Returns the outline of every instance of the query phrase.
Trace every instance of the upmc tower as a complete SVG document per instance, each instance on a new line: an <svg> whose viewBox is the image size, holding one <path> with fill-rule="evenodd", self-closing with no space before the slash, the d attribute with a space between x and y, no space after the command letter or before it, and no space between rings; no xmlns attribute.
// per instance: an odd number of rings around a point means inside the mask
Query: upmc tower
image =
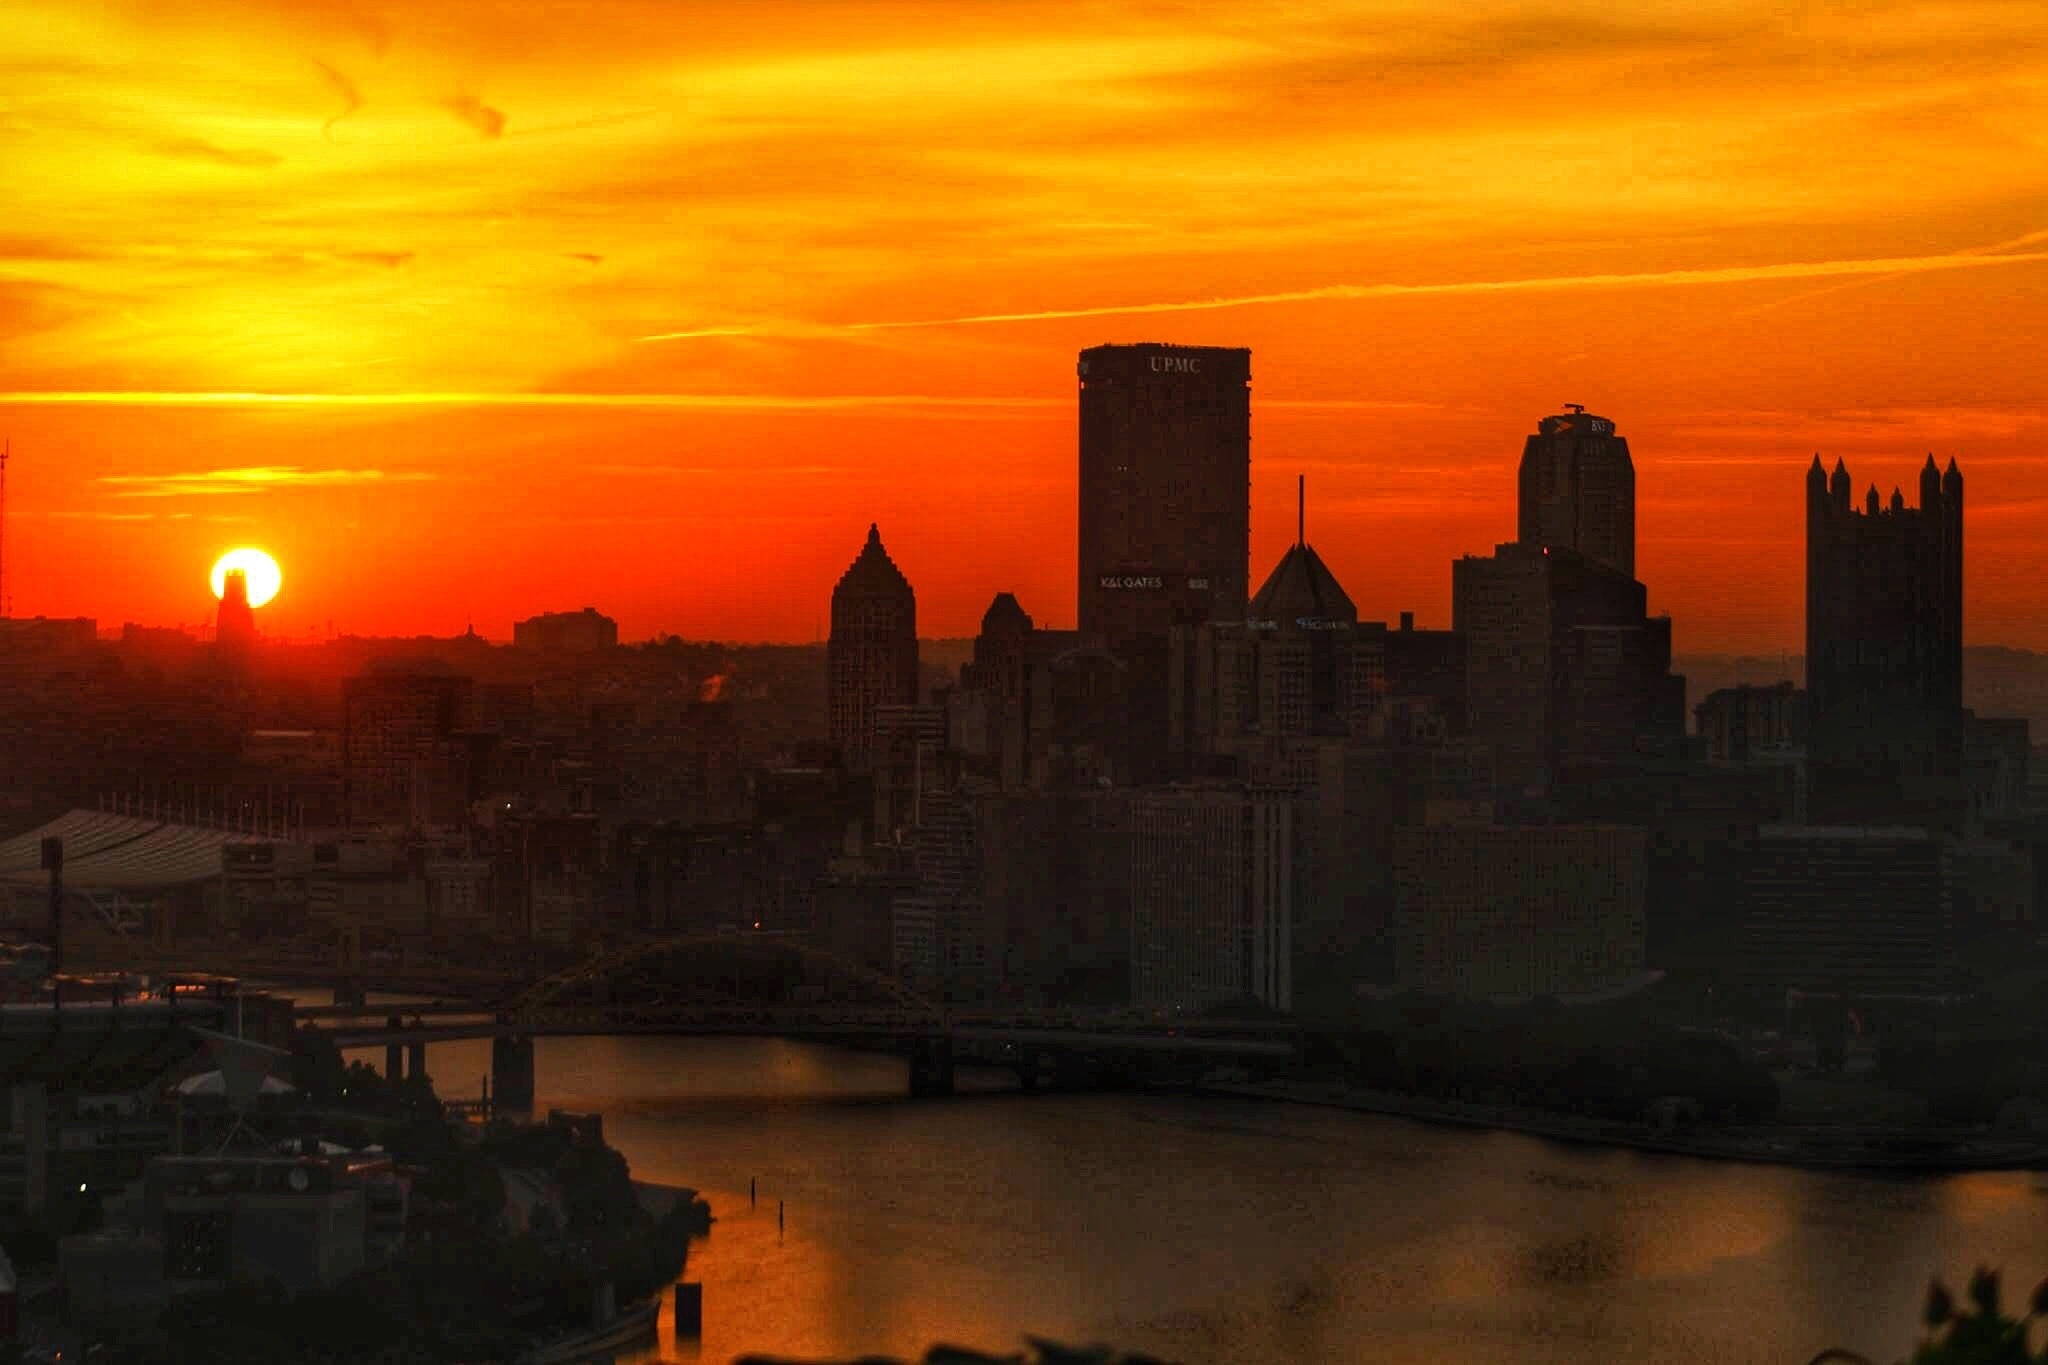
<svg viewBox="0 0 2048 1365"><path fill-rule="evenodd" d="M1091 347L1080 354L1079 629L1120 654L1161 647L1175 622L1243 619L1249 562L1249 349L1142 344Z"/></svg>

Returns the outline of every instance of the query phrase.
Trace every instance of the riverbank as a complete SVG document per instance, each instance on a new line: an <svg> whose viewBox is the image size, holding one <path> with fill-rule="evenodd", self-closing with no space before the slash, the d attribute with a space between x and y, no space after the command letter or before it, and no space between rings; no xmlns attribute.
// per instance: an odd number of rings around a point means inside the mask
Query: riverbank
<svg viewBox="0 0 2048 1365"><path fill-rule="evenodd" d="M2030 1139L1907 1128L1779 1124L1723 1125L1690 1124L1663 1130L1646 1125L1300 1081L1207 1084L1200 1088L1204 1094L1265 1099L1395 1117L1432 1125L1507 1131L1564 1143L1623 1148L1659 1154L1810 1169L1919 1174L2048 1169L2048 1144Z"/></svg>
<svg viewBox="0 0 2048 1365"><path fill-rule="evenodd" d="M658 1295L625 1308L612 1322L550 1339L519 1359L518 1365L607 1365L621 1352L646 1345L657 1339L662 1297Z"/></svg>

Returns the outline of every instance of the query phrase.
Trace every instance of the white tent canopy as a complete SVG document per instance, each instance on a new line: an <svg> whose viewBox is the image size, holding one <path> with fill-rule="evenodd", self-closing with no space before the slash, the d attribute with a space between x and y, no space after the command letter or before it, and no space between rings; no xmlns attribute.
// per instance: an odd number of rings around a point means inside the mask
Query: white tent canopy
<svg viewBox="0 0 2048 1365"><path fill-rule="evenodd" d="M190 1097L228 1097L228 1079L221 1070L214 1070L190 1075L176 1087L178 1094ZM275 1095L292 1093L295 1088L279 1078L266 1076L261 1079L258 1094Z"/></svg>

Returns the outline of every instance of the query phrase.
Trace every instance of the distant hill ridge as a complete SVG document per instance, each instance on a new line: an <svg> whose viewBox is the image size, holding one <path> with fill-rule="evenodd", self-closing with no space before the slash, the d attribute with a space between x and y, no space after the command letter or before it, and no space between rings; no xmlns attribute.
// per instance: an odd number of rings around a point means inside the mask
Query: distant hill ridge
<svg viewBox="0 0 2048 1365"><path fill-rule="evenodd" d="M2048 654L2002 645L1977 645L1964 648L1964 703L1983 716L2027 718L2032 724L2035 743L2048 742ZM1672 669L1686 676L1689 708L1717 689L1741 685L1769 685L1783 680L1804 685L1804 653L1789 653L1773 656L1741 655L1700 655L1675 658Z"/></svg>

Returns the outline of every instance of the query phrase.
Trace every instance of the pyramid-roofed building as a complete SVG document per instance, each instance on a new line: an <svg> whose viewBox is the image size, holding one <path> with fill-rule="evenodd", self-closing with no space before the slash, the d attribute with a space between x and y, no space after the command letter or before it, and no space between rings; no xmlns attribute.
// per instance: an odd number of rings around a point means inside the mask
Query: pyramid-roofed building
<svg viewBox="0 0 2048 1365"><path fill-rule="evenodd" d="M863 549L836 584L831 599L831 631L828 643L828 708L832 739L852 768L865 769L873 757L876 717L881 707L916 705L920 689L915 595L906 577L887 554L876 525L871 524Z"/></svg>
<svg viewBox="0 0 2048 1365"><path fill-rule="evenodd" d="M1256 594L1249 609L1249 619L1285 628L1303 623L1357 622L1357 612L1353 602L1319 555L1303 541L1291 546Z"/></svg>
<svg viewBox="0 0 2048 1365"><path fill-rule="evenodd" d="M877 524L871 524L863 549L839 580L832 594L836 605L842 598L865 597L914 597L914 593L907 579L884 548Z"/></svg>

